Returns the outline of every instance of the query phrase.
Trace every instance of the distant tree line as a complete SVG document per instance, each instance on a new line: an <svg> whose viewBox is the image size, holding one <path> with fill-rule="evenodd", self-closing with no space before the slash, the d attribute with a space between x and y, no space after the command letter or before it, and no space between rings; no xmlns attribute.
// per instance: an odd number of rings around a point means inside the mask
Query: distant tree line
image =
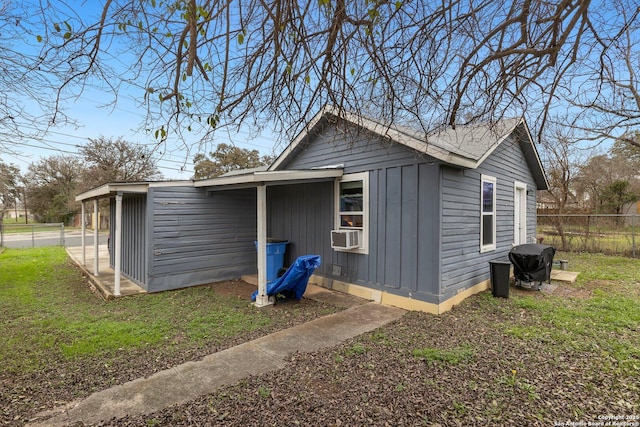
<svg viewBox="0 0 640 427"><path fill-rule="evenodd" d="M543 144L543 153L550 190L538 193L538 214L550 214L554 216L538 219L552 224L561 240L562 249L569 247L565 228L574 221L567 221L566 215L577 214L618 214L628 213L627 209L640 198L640 149L637 144L640 140L640 133L628 133L617 139L606 152L594 152L598 147L586 147L572 139L566 128L558 128L553 139ZM624 222L618 219L614 222L618 225Z"/></svg>
<svg viewBox="0 0 640 427"><path fill-rule="evenodd" d="M560 214L579 213L624 214L626 207L640 199L640 132L635 131L624 135L616 140L607 151L595 154L593 149L586 149L576 144L564 135L559 134L557 139L545 146L546 162L546 170L550 185L550 190L539 195L538 202L546 211Z"/></svg>
<svg viewBox="0 0 640 427"><path fill-rule="evenodd" d="M7 210L15 207L17 203L23 203L38 222L63 222L68 224L80 209L80 204L74 200L77 194L108 182L129 182L161 179L162 175L152 157L150 150L144 146L129 142L121 138L114 140L101 138L90 139L88 144L79 149L79 156L70 155L56 155L41 159L30 164L26 173L22 175L17 167L0 161L0 218L4 217Z"/></svg>
<svg viewBox="0 0 640 427"><path fill-rule="evenodd" d="M639 214L636 203L640 198L640 132L628 132L620 137L604 152L600 146L584 147L585 141L578 145L572 138L570 130L560 128L556 133L556 137L544 144L544 154L550 190L538 193L538 214L551 214L546 217L539 217L538 223L552 224L560 239L561 248L566 250L570 247L568 233L573 226L580 225L585 227L585 237L589 234L590 219L574 215L595 214ZM609 224L618 227L628 223L621 216L610 219Z"/></svg>
<svg viewBox="0 0 640 427"><path fill-rule="evenodd" d="M0 220L9 209L15 209L18 203L23 204L38 222L63 222L68 224L80 210L80 203L75 201L75 195L107 183L153 181L163 179L151 151L144 146L126 141L121 138L114 140L101 137L96 139L90 139L89 143L79 149L79 156L69 155L59 155L43 158L30 164L26 173L23 176L17 166L0 161ZM256 150L243 149L229 144L221 143L209 155L199 154L194 157L195 180L215 177L230 171L268 165L272 160L271 156L262 155Z"/></svg>

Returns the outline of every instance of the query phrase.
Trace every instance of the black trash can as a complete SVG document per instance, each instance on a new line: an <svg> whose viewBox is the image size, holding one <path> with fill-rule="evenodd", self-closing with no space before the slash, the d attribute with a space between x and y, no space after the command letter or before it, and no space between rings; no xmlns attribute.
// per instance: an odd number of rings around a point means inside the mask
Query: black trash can
<svg viewBox="0 0 640 427"><path fill-rule="evenodd" d="M507 260L495 260L489 262L490 266L490 272L492 292L493 296L507 298L509 297L510 279L510 273L511 263Z"/></svg>

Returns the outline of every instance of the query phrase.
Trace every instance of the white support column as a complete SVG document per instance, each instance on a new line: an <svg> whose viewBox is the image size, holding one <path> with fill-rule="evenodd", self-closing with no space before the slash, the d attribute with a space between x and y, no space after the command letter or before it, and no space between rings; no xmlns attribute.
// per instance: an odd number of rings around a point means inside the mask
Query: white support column
<svg viewBox="0 0 640 427"><path fill-rule="evenodd" d="M82 233L81 237L82 255L82 265L86 267L86 242L85 235L86 231L85 210L85 202L84 199L81 203L81 227Z"/></svg>
<svg viewBox="0 0 640 427"><path fill-rule="evenodd" d="M114 291L114 295L118 296L122 294L120 292L121 270L121 259L122 237L122 199L123 197L121 192L116 195L115 232L115 274Z"/></svg>
<svg viewBox="0 0 640 427"><path fill-rule="evenodd" d="M99 229L98 206L98 199L94 199L93 209L94 217L93 226L94 224L94 276L99 276Z"/></svg>
<svg viewBox="0 0 640 427"><path fill-rule="evenodd" d="M266 186L264 184L257 186L257 240L258 288L258 293L255 304L258 307L263 307L272 304L269 300L266 290L267 272L266 274L267 262L266 244L267 242L267 224L266 201Z"/></svg>

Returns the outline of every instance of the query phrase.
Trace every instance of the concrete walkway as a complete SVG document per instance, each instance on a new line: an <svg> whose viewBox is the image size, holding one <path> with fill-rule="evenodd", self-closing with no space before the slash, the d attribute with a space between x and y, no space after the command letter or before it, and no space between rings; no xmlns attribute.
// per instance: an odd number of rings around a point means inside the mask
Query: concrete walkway
<svg viewBox="0 0 640 427"><path fill-rule="evenodd" d="M175 404L183 403L235 383L246 377L285 368L288 355L298 352L311 352L335 346L346 340L373 330L401 317L406 311L370 302L349 308L341 312L305 323L208 356L199 361L189 362L157 373L147 378L141 378L94 394L85 399L39 414L29 426L64 426L79 422L92 423L130 415L148 414Z"/></svg>

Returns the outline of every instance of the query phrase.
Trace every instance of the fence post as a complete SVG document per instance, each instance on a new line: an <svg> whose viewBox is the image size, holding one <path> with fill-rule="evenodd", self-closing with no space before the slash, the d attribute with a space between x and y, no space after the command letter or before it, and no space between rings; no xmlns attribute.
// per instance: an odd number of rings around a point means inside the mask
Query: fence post
<svg viewBox="0 0 640 427"><path fill-rule="evenodd" d="M65 246L64 237L64 223L60 223L60 246Z"/></svg>
<svg viewBox="0 0 640 427"><path fill-rule="evenodd" d="M587 215L586 220L586 226L585 241L583 250L587 252L589 252L589 247L588 242L590 238L590 215Z"/></svg>
<svg viewBox="0 0 640 427"><path fill-rule="evenodd" d="M33 224L32 224L31 228L32 240L32 248L36 247L35 246L35 231L34 233L35 228Z"/></svg>
<svg viewBox="0 0 640 427"><path fill-rule="evenodd" d="M635 236L635 219L636 215L635 214L631 216L631 227L632 247L632 258L636 258Z"/></svg>

